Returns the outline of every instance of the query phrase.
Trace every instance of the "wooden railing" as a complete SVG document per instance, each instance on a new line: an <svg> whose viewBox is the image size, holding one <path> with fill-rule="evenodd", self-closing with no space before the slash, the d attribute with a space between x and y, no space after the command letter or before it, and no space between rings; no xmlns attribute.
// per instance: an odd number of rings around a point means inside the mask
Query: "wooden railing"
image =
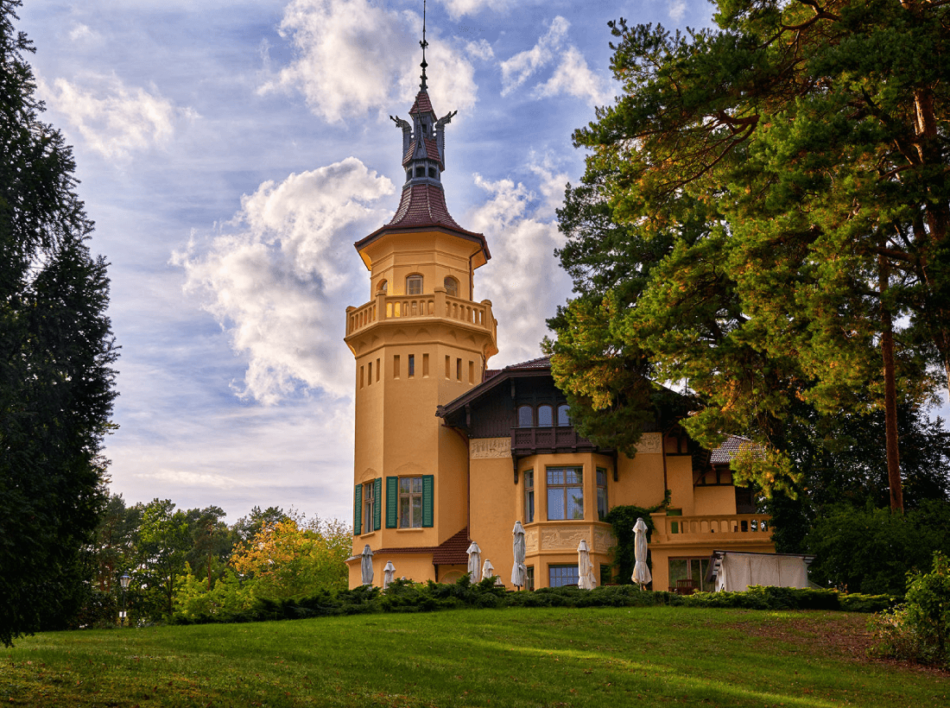
<svg viewBox="0 0 950 708"><path fill-rule="evenodd" d="M478 303L448 295L441 287L434 294L409 296L391 296L380 294L373 300L357 308L348 308L346 334L350 335L374 323L391 319L422 318L443 318L465 323L476 328L488 330L495 336L496 325L492 312L491 302L487 300Z"/></svg>
<svg viewBox="0 0 950 708"><path fill-rule="evenodd" d="M760 541L767 542L771 537L771 515L763 514L709 515L699 516L669 516L660 513L651 515L655 526L650 543L684 543L700 541L705 542L720 539L725 542L736 541Z"/></svg>
<svg viewBox="0 0 950 708"><path fill-rule="evenodd" d="M573 427L549 427L512 428L511 433L511 445L512 451L522 455L533 454L538 450L553 450L589 451L595 448L594 444L587 439L579 435Z"/></svg>

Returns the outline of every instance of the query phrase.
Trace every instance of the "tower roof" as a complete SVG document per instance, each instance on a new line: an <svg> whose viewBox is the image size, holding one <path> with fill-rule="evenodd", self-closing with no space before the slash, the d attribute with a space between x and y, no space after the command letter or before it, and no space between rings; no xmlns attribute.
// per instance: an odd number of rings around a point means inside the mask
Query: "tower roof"
<svg viewBox="0 0 950 708"><path fill-rule="evenodd" d="M481 256L473 264L476 268L491 258L484 235L465 229L457 223L448 211L440 175L445 169L445 127L458 112L453 111L438 119L428 95L425 54L426 42L424 25L421 45L423 50L421 85L409 113L411 123L401 118L390 116L397 127L401 129L403 138L401 163L406 175L399 206L392 220L355 244L369 267L367 256L362 252L365 247L388 233L437 229L477 242Z"/></svg>

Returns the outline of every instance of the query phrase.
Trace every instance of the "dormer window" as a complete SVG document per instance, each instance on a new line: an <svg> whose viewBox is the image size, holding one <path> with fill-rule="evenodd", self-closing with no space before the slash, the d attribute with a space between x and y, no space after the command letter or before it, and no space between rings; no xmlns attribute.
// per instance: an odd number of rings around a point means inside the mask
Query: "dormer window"
<svg viewBox="0 0 950 708"><path fill-rule="evenodd" d="M423 291L423 275L414 274L416 275L411 275L406 278L406 293L409 295L421 295Z"/></svg>
<svg viewBox="0 0 950 708"><path fill-rule="evenodd" d="M416 166L415 171L415 175L417 178L421 177L425 177L425 167L421 165L420 166Z"/></svg>
<svg viewBox="0 0 950 708"><path fill-rule="evenodd" d="M436 168L430 166L428 169L428 176L433 179L437 178Z"/></svg>

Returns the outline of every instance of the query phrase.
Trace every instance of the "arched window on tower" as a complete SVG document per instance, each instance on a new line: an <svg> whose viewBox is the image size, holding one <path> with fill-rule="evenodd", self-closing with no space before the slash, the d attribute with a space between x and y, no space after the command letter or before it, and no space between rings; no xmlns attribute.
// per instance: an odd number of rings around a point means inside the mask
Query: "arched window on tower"
<svg viewBox="0 0 950 708"><path fill-rule="evenodd" d="M563 404L558 407L558 427L567 427L571 425L570 420L569 411L569 407L570 406Z"/></svg>
<svg viewBox="0 0 950 708"><path fill-rule="evenodd" d="M444 286L447 294L454 297L458 297L459 286L458 282L454 277L450 276L446 276L444 279Z"/></svg>
<svg viewBox="0 0 950 708"><path fill-rule="evenodd" d="M518 427L526 428L529 427L533 427L533 408L529 405L523 405L518 408Z"/></svg>
<svg viewBox="0 0 950 708"><path fill-rule="evenodd" d="M418 274L408 275L406 279L406 295L421 295L423 291L423 276Z"/></svg>
<svg viewBox="0 0 950 708"><path fill-rule="evenodd" d="M551 405L542 405L538 407L538 427L549 427L553 426L553 410Z"/></svg>
<svg viewBox="0 0 950 708"><path fill-rule="evenodd" d="M378 282L377 288L377 292L381 292L387 295L388 291L388 284L387 280L383 279Z"/></svg>

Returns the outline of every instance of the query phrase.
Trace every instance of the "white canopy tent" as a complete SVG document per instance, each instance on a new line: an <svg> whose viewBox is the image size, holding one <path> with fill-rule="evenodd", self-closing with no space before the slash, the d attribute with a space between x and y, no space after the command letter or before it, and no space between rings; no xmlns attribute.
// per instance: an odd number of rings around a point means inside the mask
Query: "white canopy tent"
<svg viewBox="0 0 950 708"><path fill-rule="evenodd" d="M802 588L809 587L807 567L814 560L814 556L794 554L778 554L724 551L718 550L713 552L705 581L715 584L715 591L741 592L753 585Z"/></svg>

